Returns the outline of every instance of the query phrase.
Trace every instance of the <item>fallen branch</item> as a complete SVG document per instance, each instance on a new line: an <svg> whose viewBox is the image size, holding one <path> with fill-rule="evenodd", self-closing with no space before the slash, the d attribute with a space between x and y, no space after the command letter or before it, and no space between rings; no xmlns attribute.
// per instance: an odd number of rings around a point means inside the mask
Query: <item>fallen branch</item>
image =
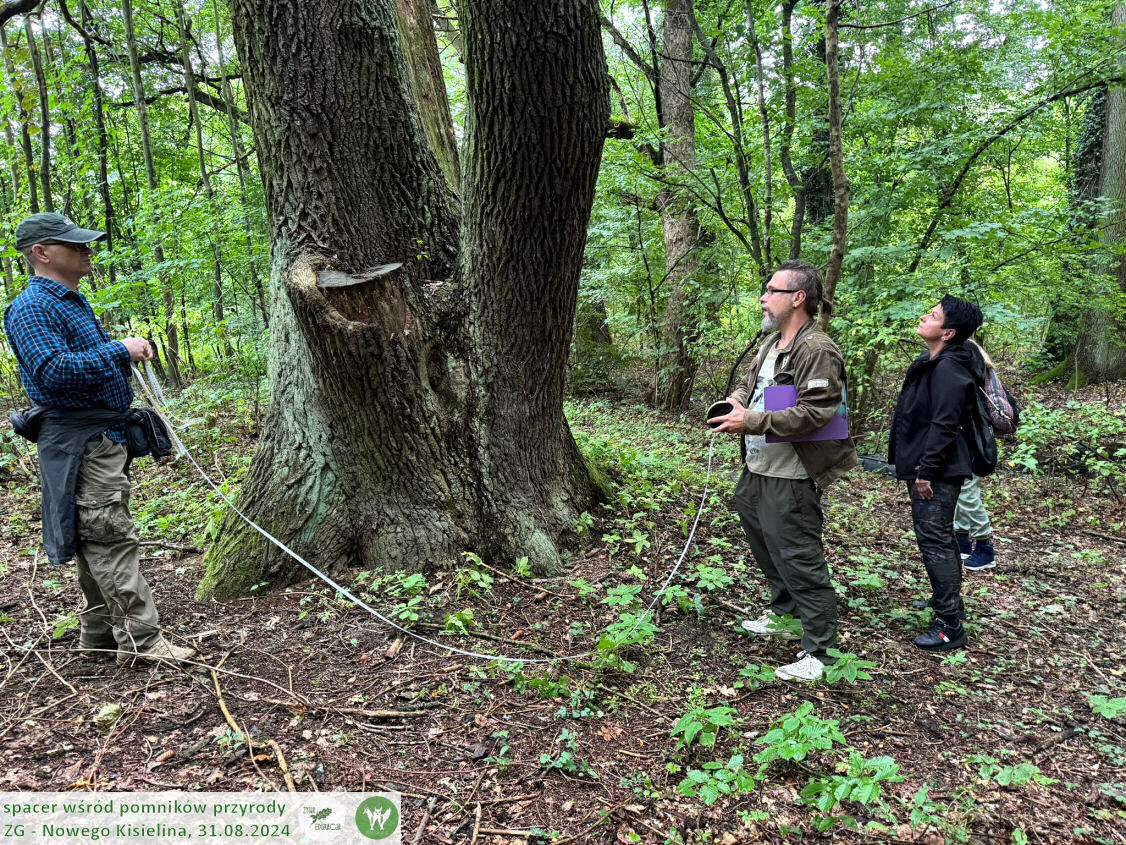
<svg viewBox="0 0 1126 845"><path fill-rule="evenodd" d="M418 845L425 831L432 813L437 803L437 797L431 796L427 801L426 808L422 819L416 831L411 845Z"/></svg>
<svg viewBox="0 0 1126 845"><path fill-rule="evenodd" d="M470 843L470 845L476 845L477 840L481 830L482 812L482 807L480 803L477 803L475 813L475 822Z"/></svg>
<svg viewBox="0 0 1126 845"><path fill-rule="evenodd" d="M241 729L230 712L223 697L217 673L232 652L228 651L219 662L215 668L210 671L215 691L220 708L228 725L238 734L243 736L247 745L248 755L252 764L258 772L271 787L273 791L279 791L274 783L266 776L257 763L250 733ZM287 783L292 783L292 779L287 776Z"/></svg>
<svg viewBox="0 0 1126 845"><path fill-rule="evenodd" d="M1051 737L1037 745L1033 752L1034 755L1041 753L1051 747L1066 741L1081 733L1086 723L1080 723L1079 725L1071 727Z"/></svg>
<svg viewBox="0 0 1126 845"><path fill-rule="evenodd" d="M291 775L287 762L279 745L274 739L269 739L266 744L274 750L279 767L283 774L287 787L291 793L296 793L297 789L294 781Z"/></svg>

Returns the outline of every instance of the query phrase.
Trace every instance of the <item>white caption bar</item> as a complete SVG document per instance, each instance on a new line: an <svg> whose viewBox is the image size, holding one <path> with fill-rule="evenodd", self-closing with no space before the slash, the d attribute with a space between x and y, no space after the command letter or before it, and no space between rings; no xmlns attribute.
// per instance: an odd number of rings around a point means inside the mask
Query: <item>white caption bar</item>
<svg viewBox="0 0 1126 845"><path fill-rule="evenodd" d="M400 793L165 792L145 793L86 793L0 792L0 843L15 845L52 845L82 843L105 845L164 845L168 843L199 845L242 843L264 843L282 845L401 845Z"/></svg>

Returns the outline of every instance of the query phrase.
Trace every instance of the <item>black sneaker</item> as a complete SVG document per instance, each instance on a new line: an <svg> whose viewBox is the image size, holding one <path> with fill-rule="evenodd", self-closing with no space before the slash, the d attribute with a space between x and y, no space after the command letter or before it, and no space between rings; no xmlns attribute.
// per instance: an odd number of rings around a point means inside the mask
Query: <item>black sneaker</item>
<svg viewBox="0 0 1126 845"><path fill-rule="evenodd" d="M967 638L961 623L954 629L937 620L934 620L926 632L918 636L914 641L915 646L925 651L932 652L938 652L955 650L964 647L967 643Z"/></svg>
<svg viewBox="0 0 1126 845"><path fill-rule="evenodd" d="M973 552L973 541L968 534L956 533L956 538L961 558L963 560L967 559Z"/></svg>

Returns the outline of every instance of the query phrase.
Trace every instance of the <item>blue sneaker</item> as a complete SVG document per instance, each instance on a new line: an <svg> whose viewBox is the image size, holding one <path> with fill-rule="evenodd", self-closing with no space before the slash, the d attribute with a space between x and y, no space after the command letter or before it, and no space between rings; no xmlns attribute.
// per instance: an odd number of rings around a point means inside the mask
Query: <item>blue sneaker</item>
<svg viewBox="0 0 1126 845"><path fill-rule="evenodd" d="M960 533L956 533L956 537L960 554L962 560L966 560L972 554L973 548L973 542L968 534Z"/></svg>
<svg viewBox="0 0 1126 845"><path fill-rule="evenodd" d="M990 540L977 540L972 553L965 561L964 566L967 571L982 571L994 568L996 566L994 548Z"/></svg>

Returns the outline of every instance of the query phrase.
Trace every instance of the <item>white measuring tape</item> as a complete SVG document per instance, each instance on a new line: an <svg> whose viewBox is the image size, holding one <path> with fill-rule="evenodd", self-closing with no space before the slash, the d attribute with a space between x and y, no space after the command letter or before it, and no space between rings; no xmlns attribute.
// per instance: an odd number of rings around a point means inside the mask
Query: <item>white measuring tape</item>
<svg viewBox="0 0 1126 845"><path fill-rule="evenodd" d="M548 658L513 657L500 654L486 654L460 649L413 632L377 611L250 519L234 503L210 478L176 434L167 415L168 408L163 392L156 380L150 363L145 361L147 381L136 367L132 366L133 373L149 401L165 422L171 440L179 454L185 455L203 479L244 522L336 591L390 627L414 639L452 653L483 660L503 662L540 664L576 660L593 655L594 650ZM633 625L611 648L615 648L623 644L650 614L667 589L683 562L693 541L705 505L711 478L715 441L717 434L713 432L710 442L705 483L697 513L683 550L675 564L643 614L636 619Z"/></svg>

